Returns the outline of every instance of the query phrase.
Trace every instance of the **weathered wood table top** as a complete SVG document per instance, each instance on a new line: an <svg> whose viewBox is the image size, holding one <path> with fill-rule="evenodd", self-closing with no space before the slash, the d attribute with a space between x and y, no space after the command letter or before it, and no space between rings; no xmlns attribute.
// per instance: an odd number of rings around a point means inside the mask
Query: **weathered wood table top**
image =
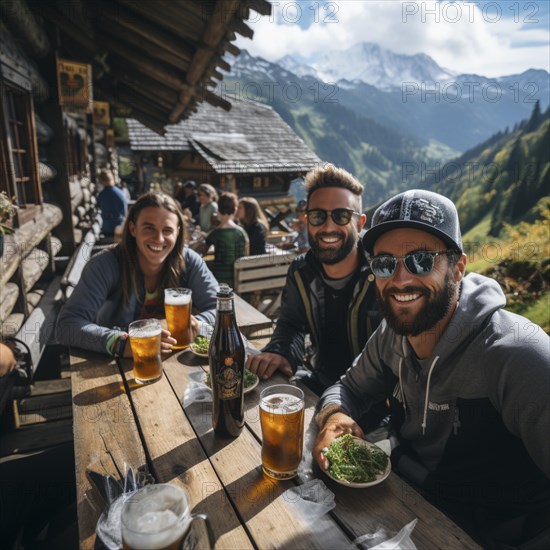
<svg viewBox="0 0 550 550"><path fill-rule="evenodd" d="M381 484L367 489L350 489L333 482L316 469L306 470L309 478L319 477L335 495L336 507L311 525L296 509L296 498L284 492L302 483L304 478L276 483L262 474L260 454L261 444L258 403L261 389L276 382L285 382L280 378L261 383L245 396L245 428L237 439L223 439L216 436L211 427L211 402L196 402L190 405L187 392L194 382L202 382L208 361L196 357L190 350L175 353L163 360L164 375L158 382L143 386L136 384L133 378L131 360L116 361L107 356L74 350L71 360L79 528L81 548L92 549L95 543L95 528L102 508L98 504L97 492L86 476L86 468L120 477L127 467L146 469L159 482L168 482L185 487L190 495L193 513L204 513L209 516L217 539L216 548L331 548L349 548L352 540L384 528L389 538L415 518L419 518L411 538L419 548L465 549L478 547L470 537L397 476L393 474ZM311 422L317 397L303 387L306 395L306 450L315 433Z"/></svg>

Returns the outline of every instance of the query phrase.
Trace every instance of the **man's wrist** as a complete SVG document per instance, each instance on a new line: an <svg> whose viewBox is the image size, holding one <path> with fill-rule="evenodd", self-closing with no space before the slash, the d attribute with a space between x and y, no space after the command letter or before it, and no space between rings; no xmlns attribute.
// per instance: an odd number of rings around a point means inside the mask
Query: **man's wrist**
<svg viewBox="0 0 550 550"><path fill-rule="evenodd" d="M328 405L319 411L315 417L315 421L319 429L322 430L327 422L330 416L339 412L343 413L347 415L347 411L345 411L341 405L337 403L333 403Z"/></svg>

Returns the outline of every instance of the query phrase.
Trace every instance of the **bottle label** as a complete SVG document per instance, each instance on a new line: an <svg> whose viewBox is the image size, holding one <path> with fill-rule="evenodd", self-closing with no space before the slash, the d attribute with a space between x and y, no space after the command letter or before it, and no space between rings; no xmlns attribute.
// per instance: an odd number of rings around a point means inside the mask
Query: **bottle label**
<svg viewBox="0 0 550 550"><path fill-rule="evenodd" d="M234 399L240 397L241 391L242 378L238 370L238 366L232 357L226 357L224 360L224 364L216 376L216 381L218 388L218 397L223 400Z"/></svg>
<svg viewBox="0 0 550 550"><path fill-rule="evenodd" d="M225 312L229 312L233 311L233 304L232 300L228 300L228 299L225 300L219 299L217 303L217 310L220 311Z"/></svg>

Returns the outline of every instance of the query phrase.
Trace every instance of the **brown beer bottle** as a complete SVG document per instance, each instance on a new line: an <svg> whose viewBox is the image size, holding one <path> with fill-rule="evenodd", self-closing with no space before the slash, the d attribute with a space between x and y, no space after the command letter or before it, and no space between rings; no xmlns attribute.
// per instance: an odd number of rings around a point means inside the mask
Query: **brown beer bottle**
<svg viewBox="0 0 550 550"><path fill-rule="evenodd" d="M217 296L217 306L216 321L209 348L209 363L213 397L212 412L212 423L215 433L223 437L238 437L244 425L244 404L243 400L244 380L245 346L237 326L234 308L233 291L227 284L221 284Z"/></svg>

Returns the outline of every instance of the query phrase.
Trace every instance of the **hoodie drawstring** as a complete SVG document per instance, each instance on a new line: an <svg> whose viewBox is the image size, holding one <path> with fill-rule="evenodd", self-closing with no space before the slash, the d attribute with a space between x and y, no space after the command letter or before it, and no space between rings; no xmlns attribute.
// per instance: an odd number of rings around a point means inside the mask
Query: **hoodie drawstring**
<svg viewBox="0 0 550 550"><path fill-rule="evenodd" d="M403 359L404 358L400 357L398 372L399 378L399 383L401 394L401 398L402 398L405 415L407 415L407 407L405 395L404 388L402 381L402 367Z"/></svg>
<svg viewBox="0 0 550 550"><path fill-rule="evenodd" d="M431 378L432 372L440 356L436 356L430 367L428 374L426 388L425 404L424 405L423 421L421 425L422 429L422 435L425 435L425 432L427 424L427 415L429 399L429 395Z"/></svg>

